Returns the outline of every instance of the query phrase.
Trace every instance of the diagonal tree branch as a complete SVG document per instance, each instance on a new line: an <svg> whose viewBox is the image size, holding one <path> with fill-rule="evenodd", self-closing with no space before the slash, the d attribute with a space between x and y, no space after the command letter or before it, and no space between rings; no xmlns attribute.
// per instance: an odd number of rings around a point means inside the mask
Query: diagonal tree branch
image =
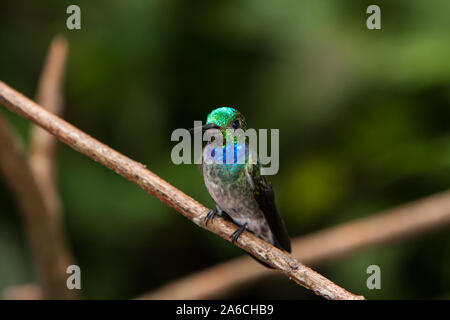
<svg viewBox="0 0 450 320"><path fill-rule="evenodd" d="M208 209L145 168L145 166L121 154L98 141L56 116L51 114L35 103L22 95L2 82L0 82L0 100L7 108L40 126L77 151L97 161L136 184L170 206L201 227L214 233L229 241L231 233L237 229L236 225L219 218L206 226L203 219L209 211ZM259 259L269 264L299 284L328 299L363 299L363 297L355 295L338 286L318 273L300 263L288 254L276 248L248 232L244 232L236 244Z"/></svg>
<svg viewBox="0 0 450 320"><path fill-rule="evenodd" d="M29 157L14 131L0 114L0 166L7 181L14 194L25 223L26 231L36 265L40 284L40 288L36 287L34 298L39 291L41 298L50 299L68 299L77 297L74 291L68 290L66 286L66 267L72 264L73 259L66 243L63 231L60 210L59 198L54 184L52 172L53 164L53 152L55 141L53 137L41 129L32 128L32 134L31 151ZM67 44L63 38L55 38L52 44L39 82L38 97L47 108L58 113L62 108L62 86L67 48ZM25 291L16 289L17 294Z"/></svg>
<svg viewBox="0 0 450 320"><path fill-rule="evenodd" d="M345 223L304 236L300 236L293 241L293 255L300 261L313 265L345 256L364 249L382 245L388 242L403 239L450 225L450 191L435 195L368 217ZM225 296L245 284L270 274L269 270L255 263L247 255L214 266L199 272L171 282L152 292L142 295L137 299L212 299Z"/></svg>

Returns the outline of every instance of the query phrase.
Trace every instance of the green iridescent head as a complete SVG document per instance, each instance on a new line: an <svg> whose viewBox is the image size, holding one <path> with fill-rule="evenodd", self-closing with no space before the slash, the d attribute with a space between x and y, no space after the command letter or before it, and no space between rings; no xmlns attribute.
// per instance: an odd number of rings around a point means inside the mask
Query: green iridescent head
<svg viewBox="0 0 450 320"><path fill-rule="evenodd" d="M233 108L229 107L221 107L213 110L207 117L206 124L213 124L218 126L224 129L230 128L231 129L239 129L246 130L247 126L245 118L239 111Z"/></svg>

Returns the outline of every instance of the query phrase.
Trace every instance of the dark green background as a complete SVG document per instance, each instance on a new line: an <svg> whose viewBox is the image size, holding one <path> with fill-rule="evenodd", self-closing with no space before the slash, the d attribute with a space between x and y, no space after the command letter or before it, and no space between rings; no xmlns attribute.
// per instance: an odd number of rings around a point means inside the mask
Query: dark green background
<svg viewBox="0 0 450 320"><path fill-rule="evenodd" d="M278 206L292 237L364 216L447 189L450 181L450 2L444 0L348 1L248 0L68 1L1 1L0 6L0 79L30 97L34 97L37 82L52 36L63 33L70 43L65 89L66 104L64 116L69 122L130 157L145 164L158 175L209 207L213 205L195 165L175 165L170 161L171 133L176 128L190 128L195 120L202 120L214 106L235 106L245 115L251 128L280 128L280 172L272 178ZM242 254L240 250L216 236L197 227L144 191L98 164L63 145L59 145L57 163L58 183L64 205L66 227L71 246L82 271L82 294L88 298L129 298L190 273ZM450 236L447 228L414 239L373 249L317 267L319 271L347 289L371 298L450 298ZM33 281L36 277L15 203L4 182L0 180L0 288ZM232 297L273 298L313 298L313 294L278 276L255 284ZM382 291L366 289L366 267L372 264L380 265L382 274ZM366 28L366 9L371 3L381 6L382 30L371 31ZM81 31L66 30L66 6L77 3L81 8ZM29 123L1 108L23 137L27 142Z"/></svg>

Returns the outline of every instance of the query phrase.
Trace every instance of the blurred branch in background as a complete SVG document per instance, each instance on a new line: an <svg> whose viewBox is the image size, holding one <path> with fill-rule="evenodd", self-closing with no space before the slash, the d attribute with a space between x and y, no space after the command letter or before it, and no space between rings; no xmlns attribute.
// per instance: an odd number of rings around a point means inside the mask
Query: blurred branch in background
<svg viewBox="0 0 450 320"><path fill-rule="evenodd" d="M40 288L36 287L32 296L37 297L41 291L41 298L48 299L66 299L75 298L76 294L72 291L67 289L66 282L67 277L66 270L72 263L73 258L68 248L64 235L61 216L61 207L53 176L53 156L55 144L55 139L41 129L33 127L31 131L31 149L28 155L17 135L0 114L0 168L15 197L25 222L26 230L36 265ZM62 109L62 88L67 50L67 41L61 37L55 37L51 45L38 87L37 99L51 112L60 113ZM22 290L7 289L7 292L15 292L15 298L21 298L17 296Z"/></svg>
<svg viewBox="0 0 450 320"><path fill-rule="evenodd" d="M57 140L51 135L41 128L33 124L31 132L30 159L31 166L41 190L45 193L45 200L48 202L49 214L55 217L61 215L61 205L59 195L55 183L53 168L53 163L56 144ZM36 101L50 112L56 115L61 115L63 108L63 88L66 58L67 56L67 40L61 36L56 36L53 40L48 54L46 62L39 81Z"/></svg>
<svg viewBox="0 0 450 320"><path fill-rule="evenodd" d="M9 288L4 289L3 295L4 299L9 300L39 300L43 298L42 292L39 286L30 282L29 284L20 285L8 287Z"/></svg>
<svg viewBox="0 0 450 320"><path fill-rule="evenodd" d="M434 195L418 201L368 217L349 222L307 235L296 238L293 242L293 254L295 258L307 264L317 264L351 254L364 249L384 244L388 242L418 235L448 225L450 221L450 190L441 194ZM255 263L249 257L245 256L212 267L168 284L150 293L142 295L137 299L211 299L225 296L249 282L270 274L269 270Z"/></svg>
<svg viewBox="0 0 450 320"><path fill-rule="evenodd" d="M102 164L136 184L170 206L201 227L214 233L231 242L230 235L237 230L237 226L220 218L216 219L206 226L203 219L209 211L208 209L148 170L141 164L123 155L103 144L56 116L50 113L32 101L28 99L2 82L0 82L0 100L7 108L40 126L74 149ZM269 264L299 284L328 299L363 299L363 297L355 295L338 286L321 275L300 263L291 256L248 232L244 232L235 244L259 259Z"/></svg>

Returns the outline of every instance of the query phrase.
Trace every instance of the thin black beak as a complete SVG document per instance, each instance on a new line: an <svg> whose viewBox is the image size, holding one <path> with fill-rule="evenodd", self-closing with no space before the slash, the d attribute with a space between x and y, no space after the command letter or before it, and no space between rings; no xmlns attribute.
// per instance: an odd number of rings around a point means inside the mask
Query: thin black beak
<svg viewBox="0 0 450 320"><path fill-rule="evenodd" d="M206 124L200 127L195 127L189 130L189 131L191 134L198 130L201 130L202 134L207 130L210 129L220 129L221 127L213 123L209 123L211 124Z"/></svg>

